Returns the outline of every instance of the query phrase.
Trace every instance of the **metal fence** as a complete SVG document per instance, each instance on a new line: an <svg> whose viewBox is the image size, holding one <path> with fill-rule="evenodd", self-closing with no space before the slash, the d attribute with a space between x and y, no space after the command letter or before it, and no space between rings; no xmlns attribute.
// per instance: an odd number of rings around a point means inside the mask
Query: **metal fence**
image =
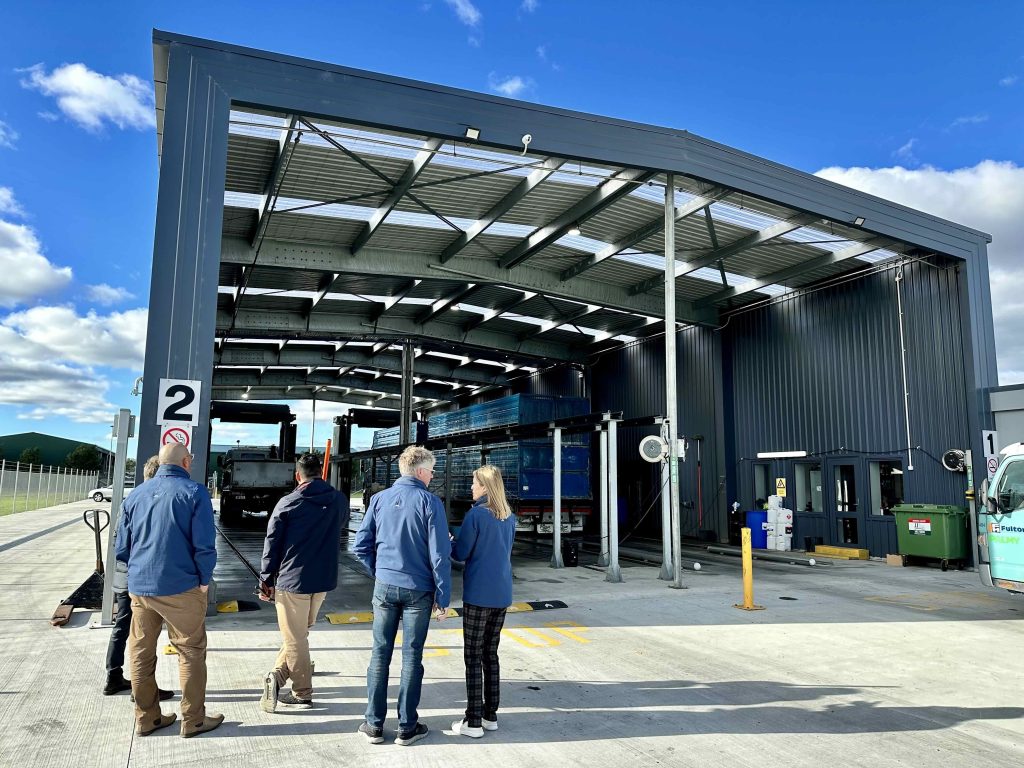
<svg viewBox="0 0 1024 768"><path fill-rule="evenodd" d="M99 472L87 472L60 466L36 465L4 460L0 460L0 515L22 512L85 499L87 492L97 487L99 480Z"/></svg>

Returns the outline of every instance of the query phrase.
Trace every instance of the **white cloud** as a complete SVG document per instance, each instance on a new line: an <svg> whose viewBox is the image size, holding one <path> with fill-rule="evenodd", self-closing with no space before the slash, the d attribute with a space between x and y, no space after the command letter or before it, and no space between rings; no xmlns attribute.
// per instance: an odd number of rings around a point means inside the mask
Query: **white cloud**
<svg viewBox="0 0 1024 768"><path fill-rule="evenodd" d="M64 287L72 280L72 270L68 267L55 267L41 252L41 245L34 232L30 227L0 220L0 274L18 277L0 282L0 307L10 307Z"/></svg>
<svg viewBox="0 0 1024 768"><path fill-rule="evenodd" d="M79 63L61 65L48 74L43 64L38 64L23 71L28 75L21 82L22 86L56 98L58 107L66 116L89 131L98 132L108 123L124 128L146 129L155 126L154 99L152 90L147 82L133 75L123 74L112 77L98 73Z"/></svg>
<svg viewBox="0 0 1024 768"><path fill-rule="evenodd" d="M121 287L114 287L104 283L102 284L87 286L87 295L89 299L105 306L108 306L134 298L134 295L127 290Z"/></svg>
<svg viewBox="0 0 1024 768"><path fill-rule="evenodd" d="M143 368L148 311L141 308L101 315L92 311L79 316L71 306L38 306L19 312L10 314L0 322L0 326L13 330L26 340L45 350L54 358L82 365L100 365L138 370Z"/></svg>
<svg viewBox="0 0 1024 768"><path fill-rule="evenodd" d="M980 124L988 121L989 117L987 114L978 114L974 115L957 117L951 124L949 128L954 128L966 125L971 125Z"/></svg>
<svg viewBox="0 0 1024 768"><path fill-rule="evenodd" d="M908 163L916 164L919 162L913 153L913 147L917 142L917 138L911 138L903 145L893 152L894 156Z"/></svg>
<svg viewBox="0 0 1024 768"><path fill-rule="evenodd" d="M471 35L467 38L467 42L471 47L478 48L481 46L481 40L476 36Z"/></svg>
<svg viewBox="0 0 1024 768"><path fill-rule="evenodd" d="M1017 75L1010 75L1000 79L999 84L1004 87L1010 87L1016 84L1019 79Z"/></svg>
<svg viewBox="0 0 1024 768"><path fill-rule="evenodd" d="M520 8L523 12L532 13L538 8L539 4L538 0L522 0Z"/></svg>
<svg viewBox="0 0 1024 768"><path fill-rule="evenodd" d="M19 136L17 132L6 123L4 121L0 121L0 147L14 148L15 143Z"/></svg>
<svg viewBox="0 0 1024 768"><path fill-rule="evenodd" d="M0 214L7 214L15 216L24 217L26 214L24 210L14 197L13 189L6 187L0 187Z"/></svg>
<svg viewBox="0 0 1024 768"><path fill-rule="evenodd" d="M534 83L531 79L516 75L505 77L501 77L492 72L489 76L488 80L490 89L505 96L514 98L522 95L534 87Z"/></svg>
<svg viewBox="0 0 1024 768"><path fill-rule="evenodd" d="M536 47L536 53L539 59L543 61L547 61L547 47L543 45Z"/></svg>
<svg viewBox="0 0 1024 768"><path fill-rule="evenodd" d="M468 26L476 27L482 20L482 14L470 0L445 0L446 4L454 10L460 22Z"/></svg>
<svg viewBox="0 0 1024 768"><path fill-rule="evenodd" d="M949 171L927 167L913 170L899 167L875 169L867 168L824 168L817 175L857 189L919 209L991 234L994 240L988 247L997 349L1001 384L1024 382L1024 335L1020 331L1020 318L1024 316L1024 267L1020 256L1024 251L1024 218L1020 213L1024 208L1024 168L1013 163L985 160L975 166Z"/></svg>

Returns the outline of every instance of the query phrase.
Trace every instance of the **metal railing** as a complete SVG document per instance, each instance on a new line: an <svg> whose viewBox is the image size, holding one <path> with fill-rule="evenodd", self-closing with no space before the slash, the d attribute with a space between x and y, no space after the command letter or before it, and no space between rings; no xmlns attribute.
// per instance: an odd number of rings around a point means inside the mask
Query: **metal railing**
<svg viewBox="0 0 1024 768"><path fill-rule="evenodd" d="M28 511L85 499L87 492L98 486L99 472L88 472L61 466L51 466L0 460L0 515Z"/></svg>

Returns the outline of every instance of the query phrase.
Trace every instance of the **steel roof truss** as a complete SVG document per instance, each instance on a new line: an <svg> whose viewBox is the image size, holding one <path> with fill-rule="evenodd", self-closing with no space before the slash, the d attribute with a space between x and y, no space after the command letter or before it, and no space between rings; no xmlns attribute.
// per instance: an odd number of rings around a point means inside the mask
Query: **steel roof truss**
<svg viewBox="0 0 1024 768"><path fill-rule="evenodd" d="M676 263L675 279L746 250L764 243L817 221L820 218L809 214L800 214L789 219L777 222L762 230L751 233L725 246L714 249L702 256L691 261ZM664 284L664 275L658 275L635 284L629 288L630 295L642 294Z"/></svg>
<svg viewBox="0 0 1024 768"><path fill-rule="evenodd" d="M301 132L295 136L296 140L292 141L292 136L295 131L297 120L296 116L290 115L288 129L282 132L278 139L278 149L260 201L258 218L250 238L250 244L255 245L265 231L273 212L272 207L276 201L278 190L290 157L301 137Z"/></svg>
<svg viewBox="0 0 1024 768"><path fill-rule="evenodd" d="M561 273L560 279L564 281L577 276L587 270L656 234L664 229L665 221L664 215L652 219L614 243L610 244L596 253L584 259ZM714 187L710 192L695 198L677 207L675 215L678 222L703 209L707 210L709 205L728 196L732 190Z"/></svg>
<svg viewBox="0 0 1024 768"><path fill-rule="evenodd" d="M656 172L631 169L625 169L607 180L577 203L558 215L547 225L539 228L507 251L500 259L500 267L507 269L518 266L544 248L560 239L572 228L582 223L606 208L633 190L636 184L643 183L654 177Z"/></svg>

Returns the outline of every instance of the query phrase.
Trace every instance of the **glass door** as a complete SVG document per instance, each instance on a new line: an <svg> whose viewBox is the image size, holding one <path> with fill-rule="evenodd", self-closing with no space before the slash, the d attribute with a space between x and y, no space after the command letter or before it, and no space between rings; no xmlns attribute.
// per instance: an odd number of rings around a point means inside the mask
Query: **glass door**
<svg viewBox="0 0 1024 768"><path fill-rule="evenodd" d="M824 485L828 490L828 506L832 541L838 546L859 547L864 539L864 505L859 495L861 484L858 462L838 460L831 460L826 463L825 474L827 478Z"/></svg>

